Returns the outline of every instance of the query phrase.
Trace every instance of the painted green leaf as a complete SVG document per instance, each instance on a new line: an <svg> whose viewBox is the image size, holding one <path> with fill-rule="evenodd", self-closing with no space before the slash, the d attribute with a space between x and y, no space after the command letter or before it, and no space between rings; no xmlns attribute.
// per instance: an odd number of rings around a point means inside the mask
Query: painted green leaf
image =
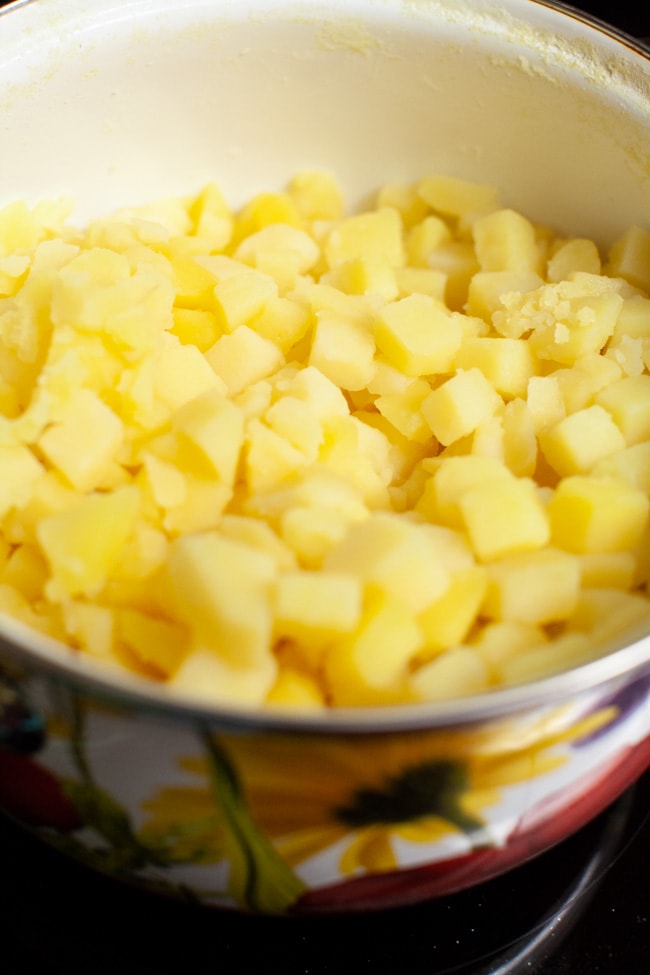
<svg viewBox="0 0 650 975"><path fill-rule="evenodd" d="M214 795L222 814L227 849L231 866L229 892L241 905L253 911L277 914L286 912L306 888L254 822L245 800L237 775L226 753L214 735L205 730L200 733L206 749Z"/></svg>

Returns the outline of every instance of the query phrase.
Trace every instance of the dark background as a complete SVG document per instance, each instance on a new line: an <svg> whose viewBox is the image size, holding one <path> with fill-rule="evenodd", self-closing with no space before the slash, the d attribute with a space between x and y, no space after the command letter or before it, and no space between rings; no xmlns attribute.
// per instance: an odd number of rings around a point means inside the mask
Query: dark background
<svg viewBox="0 0 650 975"><path fill-rule="evenodd" d="M442 901L380 915L306 921L247 918L203 911L153 898L105 879L66 859L0 817L0 975L30 975L35 972L74 975L243 975L272 970L287 975L394 975L599 975L650 975L650 776L648 772L634 789L580 833L541 858L481 888ZM650 38L650 2L594 1L571 4L631 35Z"/></svg>

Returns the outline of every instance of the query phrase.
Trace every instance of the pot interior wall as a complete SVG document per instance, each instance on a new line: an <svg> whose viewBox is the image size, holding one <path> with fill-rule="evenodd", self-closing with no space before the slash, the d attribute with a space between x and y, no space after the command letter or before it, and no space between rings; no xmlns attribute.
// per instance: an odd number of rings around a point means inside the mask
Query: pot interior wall
<svg viewBox="0 0 650 975"><path fill-rule="evenodd" d="M120 205L191 192L214 179L235 202L260 189L279 189L296 170L307 167L329 168L338 174L354 206L381 183L443 171L500 185L504 202L563 231L590 235L605 244L631 224L650 219L650 70L643 58L586 26L526 0L492 4L372 2L290 3L146 2L131 0L44 0L2 16L0 200L70 194L78 201L77 220Z"/></svg>

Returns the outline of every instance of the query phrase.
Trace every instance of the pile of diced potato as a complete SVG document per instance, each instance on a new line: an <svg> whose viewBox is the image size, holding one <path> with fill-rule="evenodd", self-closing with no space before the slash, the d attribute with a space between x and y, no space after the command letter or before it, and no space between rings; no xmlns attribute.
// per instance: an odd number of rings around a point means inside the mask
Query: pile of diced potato
<svg viewBox="0 0 650 975"><path fill-rule="evenodd" d="M304 171L279 192L261 192L235 211L212 183L197 195L123 210L76 228L67 201L15 202L0 210L0 611L76 649L194 695L243 705L305 708L388 705L463 696L572 668L600 654L650 617L650 231L633 226L603 255L590 239L562 237L501 204L496 189L441 175L382 187L367 212L347 213L338 181L328 172Z"/></svg>

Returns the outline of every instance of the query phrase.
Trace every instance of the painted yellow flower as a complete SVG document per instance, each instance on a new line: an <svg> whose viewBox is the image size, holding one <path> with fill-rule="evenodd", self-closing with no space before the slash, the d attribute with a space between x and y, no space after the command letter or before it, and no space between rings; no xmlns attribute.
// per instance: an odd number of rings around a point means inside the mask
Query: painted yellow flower
<svg viewBox="0 0 650 975"><path fill-rule="evenodd" d="M567 751L560 745L587 735L613 720L617 709L607 707L576 722L566 708L558 708L532 719L521 719L469 730L399 733L361 738L276 735L224 736L217 744L236 777L241 796L257 829L269 838L285 862L293 867L337 843L343 844L338 868L345 874L383 872L397 867L396 839L429 845L449 833L463 833L475 848L490 843L482 814L500 800L503 787L535 778L567 762ZM205 857L211 852L215 860L223 855L223 832L215 815L214 777L208 756L185 759L181 765L197 782L163 789L146 804L147 829L183 831L183 824L210 824L210 830L202 834Z"/></svg>

